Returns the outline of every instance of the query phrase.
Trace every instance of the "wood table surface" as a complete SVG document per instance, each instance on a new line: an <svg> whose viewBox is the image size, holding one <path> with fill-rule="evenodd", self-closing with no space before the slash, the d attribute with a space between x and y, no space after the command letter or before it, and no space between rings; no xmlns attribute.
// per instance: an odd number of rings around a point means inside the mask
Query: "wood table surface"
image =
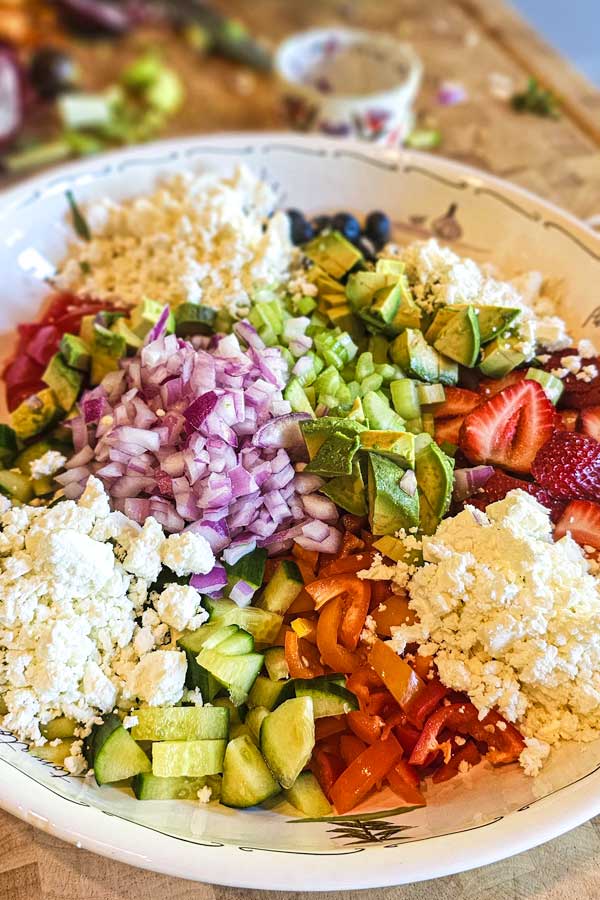
<svg viewBox="0 0 600 900"><path fill-rule="evenodd" d="M586 219L600 215L600 92L551 50L509 6L497 0L287 0L226 0L221 8L244 18L249 25L275 43L290 32L307 27L335 23L384 30L412 42L424 61L426 78L417 104L422 122L438 125L444 137L439 152L512 180ZM226 900L258 898L260 892L196 884L139 870L75 849L0 811L0 900ZM527 900L583 900L600 898L600 817L557 840L506 861L449 878L375 891L345 892L344 900ZM161 38L165 55L184 74L188 95L184 110L172 121L169 134L177 134L286 127L278 105L277 87L269 76L253 73L218 59L199 59L179 43ZM507 102L493 96L491 86L501 76L517 89L524 87L530 73L556 92L562 102L562 114L558 121L514 113ZM141 33L114 45L102 44L81 51L91 86L104 84L154 36ZM435 101L437 87L443 78L463 83L469 98L459 106L441 108ZM319 894L322 899L341 900L342 894ZM282 899L292 891L270 895Z"/></svg>

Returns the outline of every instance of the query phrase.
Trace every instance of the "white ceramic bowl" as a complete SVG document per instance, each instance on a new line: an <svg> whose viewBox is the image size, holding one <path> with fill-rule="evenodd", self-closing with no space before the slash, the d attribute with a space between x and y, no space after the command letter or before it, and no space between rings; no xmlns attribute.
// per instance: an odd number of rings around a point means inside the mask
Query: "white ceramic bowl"
<svg viewBox="0 0 600 900"><path fill-rule="evenodd" d="M345 890L403 883L454 873L517 853L565 832L600 812L600 744L562 746L537 780L526 778L516 766L496 771L485 765L428 793L428 808L402 814L392 794L382 796L378 813L363 816L359 810L337 822L306 822L281 801L271 810L238 811L188 802L139 802L115 788L97 788L37 760L9 734L0 732L0 804L7 810L61 838L121 861L182 877L238 886L285 890ZM6 334L17 322L35 316L46 287L41 278L64 251L69 234L64 193L68 187L83 201L104 195L120 198L148 190L165 173L188 167L227 170L240 161L252 167L274 186L282 204L312 212L343 208L362 212L379 207L391 213L399 240L436 235L453 240L459 251L494 261L510 269L537 268L563 286L564 311L575 336L594 336L599 325L600 239L570 216L519 189L483 174L436 157L370 149L358 144L317 139L247 134L165 142L80 162L44 174L0 196L0 330Z"/></svg>

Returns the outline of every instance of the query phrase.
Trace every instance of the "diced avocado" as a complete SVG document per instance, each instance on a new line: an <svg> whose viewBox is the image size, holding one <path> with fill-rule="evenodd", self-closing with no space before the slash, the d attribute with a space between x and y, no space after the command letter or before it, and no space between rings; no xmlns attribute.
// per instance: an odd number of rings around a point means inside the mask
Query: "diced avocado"
<svg viewBox="0 0 600 900"><path fill-rule="evenodd" d="M406 328L419 329L421 321L421 310L412 298L410 294L410 290L407 283L400 281L402 292L401 301L395 315L387 327L384 332L390 336L396 335Z"/></svg>
<svg viewBox="0 0 600 900"><path fill-rule="evenodd" d="M390 460L377 454L372 453L368 455L369 465L368 477L369 521L374 535L393 534L402 528L406 530L416 527L419 522L419 497L414 480L414 474L406 471ZM401 485L404 479L408 480L412 475L414 492L408 494Z"/></svg>
<svg viewBox="0 0 600 900"><path fill-rule="evenodd" d="M121 358L126 355L127 345L124 337L95 322L93 329L92 350L91 383L95 385L99 384L107 373L117 370Z"/></svg>
<svg viewBox="0 0 600 900"><path fill-rule="evenodd" d="M438 336L451 321L459 308L458 306L445 306L438 309L435 313L432 319L424 331L425 338L428 343L433 345Z"/></svg>
<svg viewBox="0 0 600 900"><path fill-rule="evenodd" d="M388 342L384 336L376 334L369 337L368 346L368 351L371 352L373 359L375 365L387 363L388 359Z"/></svg>
<svg viewBox="0 0 600 900"><path fill-rule="evenodd" d="M374 430L391 430L400 431L404 430L405 422L390 406L388 401L379 394L373 391L368 391L362 399L364 412L369 424L370 428Z"/></svg>
<svg viewBox="0 0 600 900"><path fill-rule="evenodd" d="M385 456L404 468L414 468L415 462L415 435L403 431L399 432L378 430L371 430L360 434L360 449Z"/></svg>
<svg viewBox="0 0 600 900"><path fill-rule="evenodd" d="M83 378L82 374L75 369L70 368L66 363L60 353L56 353L50 360L44 373L42 379L54 393L60 406L65 410L70 410L77 400L81 389Z"/></svg>
<svg viewBox="0 0 600 900"><path fill-rule="evenodd" d="M306 394L303 386L298 378L293 376L289 381L283 392L283 396L291 405L292 411L297 412L305 412L314 417L313 409Z"/></svg>
<svg viewBox="0 0 600 900"><path fill-rule="evenodd" d="M435 384L425 384L419 383L417 386L417 394L420 407L429 407L436 404L443 403L445 399L445 391L443 385L439 383Z"/></svg>
<svg viewBox="0 0 600 900"><path fill-rule="evenodd" d="M340 280L358 263L363 261L362 253L338 231L332 231L326 234L321 234L303 246L304 254L333 278Z"/></svg>
<svg viewBox="0 0 600 900"><path fill-rule="evenodd" d="M130 318L130 327L140 338L145 338L148 333L151 329L158 321L164 308L164 305L148 298L143 298L133 311ZM175 320L171 313L167 326L167 332L173 332L175 327Z"/></svg>
<svg viewBox="0 0 600 900"><path fill-rule="evenodd" d="M46 388L23 401L11 414L11 424L17 437L21 440L27 440L35 436L51 426L61 417L63 411L52 389Z"/></svg>
<svg viewBox="0 0 600 900"><path fill-rule="evenodd" d="M62 336L59 349L62 356L67 365L82 372L88 372L91 360L91 351L89 345L76 335L67 333Z"/></svg>
<svg viewBox="0 0 600 900"><path fill-rule="evenodd" d="M35 460L40 458L48 452L53 450L64 451L64 446L55 441L41 440L28 446L18 454L14 461L14 465L19 468L23 475L27 478L31 480L31 485L36 496L43 496L51 492L55 487L54 478L46 476L40 478L32 479L31 470L31 463Z"/></svg>
<svg viewBox="0 0 600 900"><path fill-rule="evenodd" d="M93 342L94 326L96 319L96 314L90 314L82 317L80 325L79 337L90 349Z"/></svg>
<svg viewBox="0 0 600 900"><path fill-rule="evenodd" d="M196 334L212 334L216 321L217 311L210 307L200 304L185 302L176 307L174 311L175 331L178 336L186 336Z"/></svg>
<svg viewBox="0 0 600 900"><path fill-rule="evenodd" d="M420 526L422 531L428 534L433 533L442 517L446 512L450 503L454 481L454 461L446 456L435 442L430 442L416 454L416 471L418 488L421 504Z"/></svg>
<svg viewBox="0 0 600 900"><path fill-rule="evenodd" d="M526 358L521 351L515 348L518 339L503 336L494 340L484 348L479 366L480 371L488 377L499 378L503 377L525 362Z"/></svg>
<svg viewBox="0 0 600 900"><path fill-rule="evenodd" d="M408 374L427 382L435 382L439 380L439 372L438 355L434 349L428 345L421 331L408 327L404 332L394 339L389 351L391 359Z"/></svg>
<svg viewBox="0 0 600 900"><path fill-rule="evenodd" d="M443 355L467 367L474 366L479 355L480 347L480 339L478 318L473 306L469 305L455 314L440 332L434 342L435 348Z"/></svg>
<svg viewBox="0 0 600 900"><path fill-rule="evenodd" d="M7 495L13 499L23 503L28 503L32 498L34 493L31 479L25 476L21 473L10 470L0 470L0 493Z"/></svg>
<svg viewBox="0 0 600 900"><path fill-rule="evenodd" d="M564 383L557 377L541 369L533 368L528 368L525 378L536 381L541 385L549 400L556 405L564 390Z"/></svg>
<svg viewBox="0 0 600 900"><path fill-rule="evenodd" d="M17 450L17 443L15 431L8 424L0 423L0 466L9 466L14 460Z"/></svg>
<svg viewBox="0 0 600 900"><path fill-rule="evenodd" d="M327 477L331 477L339 475L349 475L352 471L352 461L360 445L359 435L347 436L340 432L336 432L327 438L311 461L306 467L304 471Z"/></svg>
<svg viewBox="0 0 600 900"><path fill-rule="evenodd" d="M326 308L346 303L346 295L344 285L334 279L318 265L314 265L309 271L306 278L317 287L318 293L319 304L323 304Z"/></svg>
<svg viewBox="0 0 600 900"><path fill-rule="evenodd" d="M405 273L405 263L397 258L381 257L376 260L375 271L382 274L391 275L398 277Z"/></svg>
<svg viewBox="0 0 600 900"><path fill-rule="evenodd" d="M375 271L358 271L350 275L346 284L346 296L352 308L358 311L364 308L370 307L375 293L380 290L393 287L396 280L393 276Z"/></svg>
<svg viewBox="0 0 600 900"><path fill-rule="evenodd" d="M402 286L400 280L396 284L381 288L375 292L369 310L370 315L383 323L388 324L393 320L400 306L402 298Z"/></svg>
<svg viewBox="0 0 600 900"><path fill-rule="evenodd" d="M498 337L518 318L521 313L520 309L504 307L488 306L477 307L480 335L480 341L482 345L487 343Z"/></svg>
<svg viewBox="0 0 600 900"><path fill-rule="evenodd" d="M143 341L131 328L128 320L122 317L117 320L111 327L112 332L124 338L127 345L127 347L137 350L141 348Z"/></svg>
<svg viewBox="0 0 600 900"><path fill-rule="evenodd" d="M299 424L311 459L316 455L319 449L326 439L337 432L351 437L366 430L366 426L355 420L330 416L324 416L313 420L301 420Z"/></svg>
<svg viewBox="0 0 600 900"><path fill-rule="evenodd" d="M354 461L352 468L352 473L348 475L342 475L331 479L321 488L321 492L335 503L342 508L355 515L362 516L367 513L365 486L360 465Z"/></svg>
<svg viewBox="0 0 600 900"><path fill-rule="evenodd" d="M326 313L332 326L338 327L343 331L350 333L354 340L357 334L355 333L357 322L350 306L344 303L330 308Z"/></svg>
<svg viewBox="0 0 600 900"><path fill-rule="evenodd" d="M452 386L458 384L459 376L459 368L457 362L449 359L447 357L438 354L438 360L439 372L438 379L441 384L447 386Z"/></svg>

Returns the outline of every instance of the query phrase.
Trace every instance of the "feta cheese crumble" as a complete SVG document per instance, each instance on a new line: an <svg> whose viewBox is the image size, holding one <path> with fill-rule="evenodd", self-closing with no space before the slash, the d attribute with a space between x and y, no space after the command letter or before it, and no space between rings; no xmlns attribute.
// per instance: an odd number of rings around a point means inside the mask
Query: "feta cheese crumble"
<svg viewBox="0 0 600 900"><path fill-rule="evenodd" d="M276 198L270 187L242 165L229 178L210 171L200 174L186 172L171 177L152 193L119 203L104 199L88 205L83 211L93 236L90 241L77 240L71 246L68 256L59 267L56 278L59 288L106 299L114 299L134 305L144 296L175 306L183 302L200 303L238 315L244 315L249 308L251 291L258 286L287 282L295 252L289 236L289 221L284 211L275 212Z"/></svg>
<svg viewBox="0 0 600 900"><path fill-rule="evenodd" d="M442 521L434 535L422 539L424 566L416 571L409 583L410 606L418 616L418 624L393 628L392 645L401 653L408 642L419 641L421 654L434 654L441 681L452 689L466 692L483 716L494 707L510 721L517 722L528 742L522 761L527 772L537 772L549 745L562 740L593 740L600 734L600 587L590 572L585 555L569 535L554 543L549 512L526 492L512 490L504 500L489 505L485 514L468 507L456 516Z"/></svg>
<svg viewBox="0 0 600 900"><path fill-rule="evenodd" d="M58 451L50 450L38 458L31 461L30 466L31 477L35 479L52 476L62 468L66 462L66 457Z"/></svg>

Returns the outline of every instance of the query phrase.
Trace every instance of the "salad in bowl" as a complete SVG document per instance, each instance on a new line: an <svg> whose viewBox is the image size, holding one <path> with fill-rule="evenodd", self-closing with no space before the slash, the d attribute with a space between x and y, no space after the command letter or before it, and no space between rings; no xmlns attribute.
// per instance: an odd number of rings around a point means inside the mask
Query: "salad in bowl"
<svg viewBox="0 0 600 900"><path fill-rule="evenodd" d="M135 198L82 202L68 191L69 246L52 274L39 316L23 323L3 375L9 413L0 429L0 725L41 759L106 791L113 785L140 801L184 801L241 809L261 806L303 821L337 821L383 809L406 812L435 804L445 781L459 785L481 767L538 776L563 741L590 742L600 737L600 595L597 578L600 543L600 357L590 340L574 340L560 315L557 287L538 272L503 273L448 244L457 235L408 237L395 232L385 208L361 216L331 208L315 216L281 204L270 186L249 166L225 173L193 169L163 178Z"/></svg>

